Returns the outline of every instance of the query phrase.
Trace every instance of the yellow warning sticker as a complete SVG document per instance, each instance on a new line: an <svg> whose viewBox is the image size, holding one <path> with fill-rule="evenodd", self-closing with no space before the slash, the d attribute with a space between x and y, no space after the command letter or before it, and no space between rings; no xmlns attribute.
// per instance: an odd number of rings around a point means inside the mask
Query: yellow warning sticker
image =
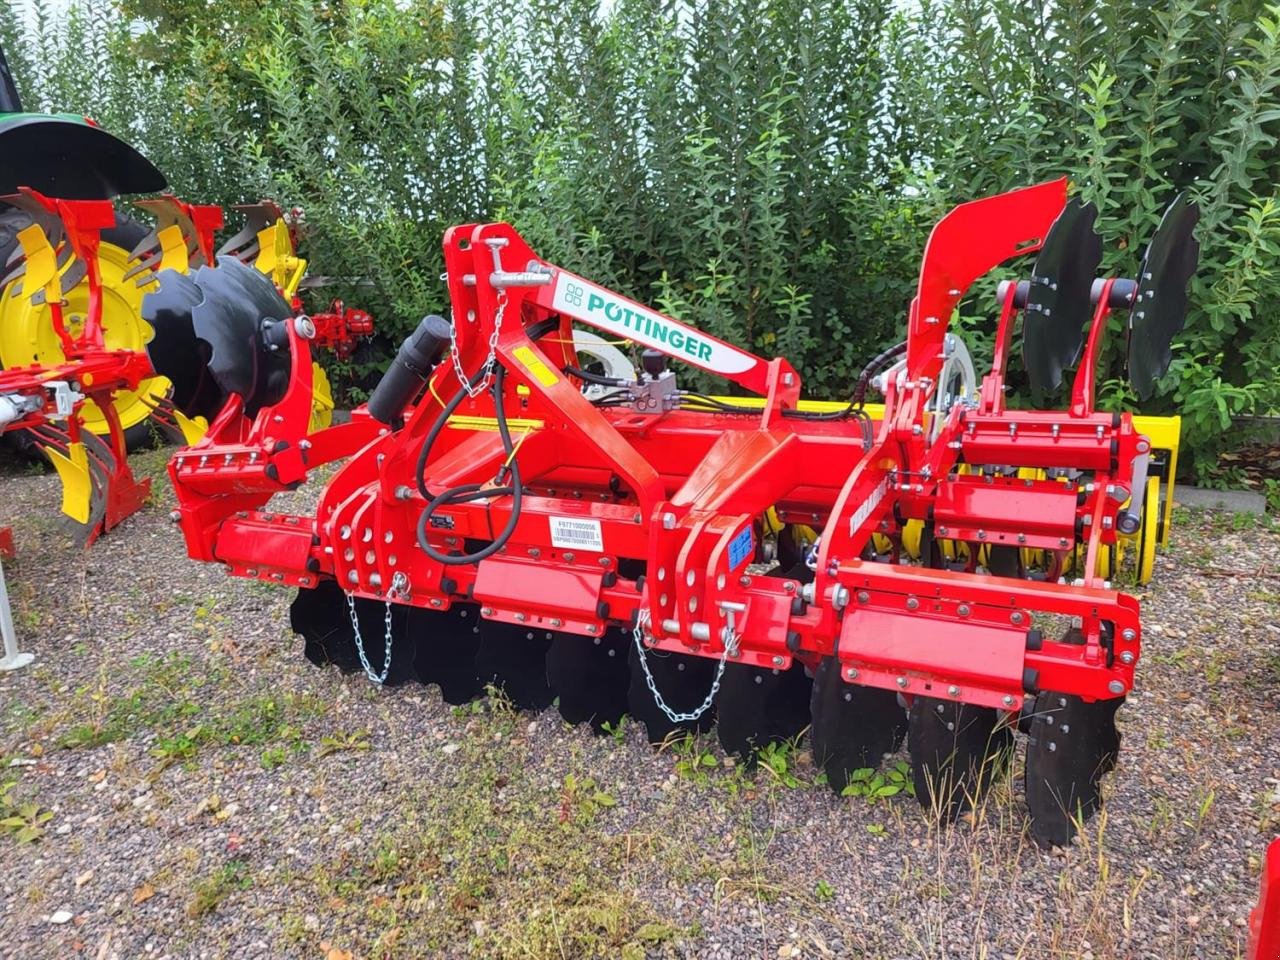
<svg viewBox="0 0 1280 960"><path fill-rule="evenodd" d="M516 347L513 352L514 356L526 367L536 380L545 386L551 386L558 382L558 376L527 346Z"/></svg>

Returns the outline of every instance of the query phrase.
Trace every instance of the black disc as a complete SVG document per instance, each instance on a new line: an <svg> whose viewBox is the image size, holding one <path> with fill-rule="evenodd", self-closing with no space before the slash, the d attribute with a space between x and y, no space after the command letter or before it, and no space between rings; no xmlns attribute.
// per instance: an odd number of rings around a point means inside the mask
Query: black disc
<svg viewBox="0 0 1280 960"><path fill-rule="evenodd" d="M291 318L292 312L271 281L264 274L232 257L219 257L217 267L202 266L195 274L195 282L204 298L191 311L194 335L208 344L211 351L208 366L213 377L225 392L238 394L244 401L246 412L252 416L262 407L280 401L287 387L290 366L287 348L271 349L269 329Z"/></svg>
<svg viewBox="0 0 1280 960"><path fill-rule="evenodd" d="M140 316L152 327L153 335L146 348L153 369L173 383L173 404L188 417L201 416L211 420L218 413L226 399L226 394L213 378L208 368L210 350L208 345L196 337L192 324L192 311L201 299L200 291L191 276L165 269L158 274L158 285L144 297Z"/></svg>
<svg viewBox="0 0 1280 960"><path fill-rule="evenodd" d="M482 619L479 634L480 642L476 655L477 674L484 684L491 683L502 691L518 709L541 710L552 705L554 695L547 681L546 656L553 635L545 631L533 631L521 626Z"/></svg>
<svg viewBox="0 0 1280 960"><path fill-rule="evenodd" d="M645 659L659 694L674 713L691 713L703 703L711 688L718 664L714 659L648 649L645 653ZM711 729L715 719L715 709L712 705L695 720L675 723L661 710L649 688L638 652L633 641L629 651L628 713L636 720L644 724L650 743L660 744L677 731L688 733L704 733Z"/></svg>
<svg viewBox="0 0 1280 960"><path fill-rule="evenodd" d="M477 672L476 659L479 644L479 614L475 604L454 603L448 611L442 612L415 607L408 610L405 629L414 647L414 667L417 678L421 683L438 685L444 702L455 705L467 703L483 693L484 685Z"/></svg>
<svg viewBox="0 0 1280 960"><path fill-rule="evenodd" d="M825 657L816 671L812 687L810 744L815 762L826 773L828 784L837 792L844 790L856 770L879 767L884 756L897 750L907 732L907 716L893 692L846 682L837 657Z"/></svg>
<svg viewBox="0 0 1280 960"><path fill-rule="evenodd" d="M909 712L910 722L908 740L916 798L924 809L934 811L944 821L952 821L982 795L1006 764L1012 749L1012 730L996 710L961 702L918 696L913 701Z"/></svg>
<svg viewBox="0 0 1280 960"><path fill-rule="evenodd" d="M300 588L290 607L290 623L292 630L304 638L304 653L307 659L317 666L335 665L345 671L359 669L359 662L344 593L333 580L323 580L315 588Z"/></svg>
<svg viewBox="0 0 1280 960"><path fill-rule="evenodd" d="M1036 697L1031 716L1025 771L1025 789L1033 839L1043 847L1067 845L1076 832L1077 824L1088 820L1101 805L1100 779L1108 764L1113 763L1119 739L1105 732L1109 724L1114 731L1114 715L1119 701L1103 701L1091 704L1074 695L1045 691Z"/></svg>
<svg viewBox="0 0 1280 960"><path fill-rule="evenodd" d="M1033 391L1040 393L1056 390L1062 381L1064 371L1078 360L1092 313L1091 290L1102 256L1102 240L1093 227L1098 212L1095 206L1075 198L1068 202L1050 228L1035 262L1023 319L1023 354L1025 368Z"/></svg>
<svg viewBox="0 0 1280 960"><path fill-rule="evenodd" d="M1198 205L1181 192L1166 210L1144 256L1130 318L1128 352L1128 371L1131 384L1139 399L1148 399L1154 391L1156 381L1167 371L1172 359L1172 340L1183 328L1186 316L1188 287L1198 262L1199 244L1194 235L1199 213Z"/></svg>
<svg viewBox="0 0 1280 960"><path fill-rule="evenodd" d="M548 683L558 700L558 710L565 721L571 724L589 722L596 733L604 733L605 723L615 728L626 712L629 682L628 647L631 641L630 632L611 627L602 637L586 637L574 634L555 633L546 656L546 671Z"/></svg>
<svg viewBox="0 0 1280 960"><path fill-rule="evenodd" d="M1017 547L998 545L992 545L988 549L986 568L993 575L1012 578L1021 577L1020 555Z"/></svg>
<svg viewBox="0 0 1280 960"><path fill-rule="evenodd" d="M808 725L812 682L797 660L789 669L778 670L731 663L726 665L716 702L718 738L722 748L747 761L753 761L756 751L772 743L779 743L797 737Z"/></svg>

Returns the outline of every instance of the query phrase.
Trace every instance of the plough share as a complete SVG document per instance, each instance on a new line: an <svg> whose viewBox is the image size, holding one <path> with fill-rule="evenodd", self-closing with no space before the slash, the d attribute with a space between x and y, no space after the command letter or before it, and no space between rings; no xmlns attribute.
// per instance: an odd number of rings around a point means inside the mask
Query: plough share
<svg viewBox="0 0 1280 960"><path fill-rule="evenodd" d="M449 703L468 702L492 684L522 708L557 707L567 721L602 728L630 713L653 740L716 726L723 747L748 759L768 743L808 732L814 757L836 790L907 741L920 802L949 820L970 806L1009 757L1017 730L1027 732L1025 795L1036 842L1062 845L1100 804L1099 783L1120 749L1114 714L1132 688L1143 637L1138 602L1099 573L1104 555L1148 518L1152 445L1129 414L1097 411L1093 383L1109 314L1126 313L1132 383L1143 397L1167 366L1195 263L1195 206L1176 200L1153 239L1136 279L1096 277L1101 252L1091 205L1068 201L1063 180L960 205L937 225L928 242L904 341L864 369L848 405L802 401L800 375L786 359L758 357L540 259L509 224L459 225L443 237L452 322L429 316L405 342L369 401L346 423L308 436L312 329L247 291L218 305L221 321L246 334L215 344L208 366L243 378L200 442L178 452L169 465L188 553L240 576L299 587L291 618L312 662L365 671L379 683L434 682ZM949 321L973 282L1008 260L1038 253L1029 279L1001 283L994 364L979 384ZM1074 366L1068 410L1008 408L1004 375L1021 317L1026 373L1038 395L1055 390ZM594 371L575 345L575 321L644 348L641 374ZM161 273L152 323L191 340L183 277ZM311 517L269 510L271 496L304 483L311 469L338 460ZM757 396L717 397L680 387L670 357ZM869 384L883 394L883 409L863 405Z"/></svg>

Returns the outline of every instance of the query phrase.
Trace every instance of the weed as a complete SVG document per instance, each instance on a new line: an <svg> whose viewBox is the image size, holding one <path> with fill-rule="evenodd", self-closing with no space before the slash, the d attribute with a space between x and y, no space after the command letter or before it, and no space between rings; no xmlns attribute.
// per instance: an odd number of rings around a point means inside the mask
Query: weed
<svg viewBox="0 0 1280 960"><path fill-rule="evenodd" d="M819 901L824 902L829 901L834 898L835 893L834 889L827 881L820 879L816 883L814 892L815 896Z"/></svg>
<svg viewBox="0 0 1280 960"><path fill-rule="evenodd" d="M186 909L187 915L194 920L212 912L230 895L235 891L248 889L253 884L244 860L232 859L222 866L210 876L196 885L193 896Z"/></svg>
<svg viewBox="0 0 1280 960"><path fill-rule="evenodd" d="M323 757L335 753L346 751L368 751L370 747L367 730L360 730L349 733L337 733L322 736L317 756Z"/></svg>
<svg viewBox="0 0 1280 960"><path fill-rule="evenodd" d="M29 801L20 801L13 798L12 793L17 781L9 781L0 786L0 830L10 834L20 844L31 843L40 839L45 831L45 826L54 816L53 812L41 810L37 802Z"/></svg>
<svg viewBox="0 0 1280 960"><path fill-rule="evenodd" d="M893 768L881 773L872 768L863 768L853 771L850 777L850 781L842 791L842 796L865 798L870 805L904 792L911 796L915 796L915 788L908 763L899 760Z"/></svg>
<svg viewBox="0 0 1280 960"><path fill-rule="evenodd" d="M758 751L759 764L761 768L772 774L779 783L788 788L798 788L803 784L795 772L793 760L797 749L792 741L771 743Z"/></svg>
<svg viewBox="0 0 1280 960"><path fill-rule="evenodd" d="M596 781L592 777L579 778L573 774L567 774L562 783L560 806L560 823L567 822L571 819L580 823L590 823L600 810L616 806L617 800L612 795L597 788Z"/></svg>

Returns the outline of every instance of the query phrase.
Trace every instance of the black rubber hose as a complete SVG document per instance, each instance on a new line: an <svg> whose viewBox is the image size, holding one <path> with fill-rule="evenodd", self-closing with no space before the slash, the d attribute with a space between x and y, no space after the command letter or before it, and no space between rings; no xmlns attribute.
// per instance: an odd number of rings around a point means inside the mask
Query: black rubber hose
<svg viewBox="0 0 1280 960"><path fill-rule="evenodd" d="M501 549L514 533L520 517L523 493L523 487L519 464L513 455L515 448L511 438L502 399L506 369L499 363L495 368L491 390L494 398L495 414L503 449L508 455L509 465L505 464L498 471L499 481L509 469L511 480L510 485L486 488L481 484L467 484L445 490L434 497L427 491L424 476L426 462L431 446L450 416L460 403L466 392L463 387L442 411L425 440L419 457L416 477L419 491L428 501L421 514L417 526L418 544L429 557L444 564L458 566L477 563ZM472 553L444 554L434 549L427 539L426 532L432 516L437 509L443 506L508 495L512 497L511 514L505 527L489 545ZM473 385L483 378L484 367L469 381Z"/></svg>
<svg viewBox="0 0 1280 960"><path fill-rule="evenodd" d="M879 370L890 362L906 352L908 342L904 341L885 350L870 361L860 374L854 389L852 401L855 406L862 407L865 401L865 396L871 380Z"/></svg>

